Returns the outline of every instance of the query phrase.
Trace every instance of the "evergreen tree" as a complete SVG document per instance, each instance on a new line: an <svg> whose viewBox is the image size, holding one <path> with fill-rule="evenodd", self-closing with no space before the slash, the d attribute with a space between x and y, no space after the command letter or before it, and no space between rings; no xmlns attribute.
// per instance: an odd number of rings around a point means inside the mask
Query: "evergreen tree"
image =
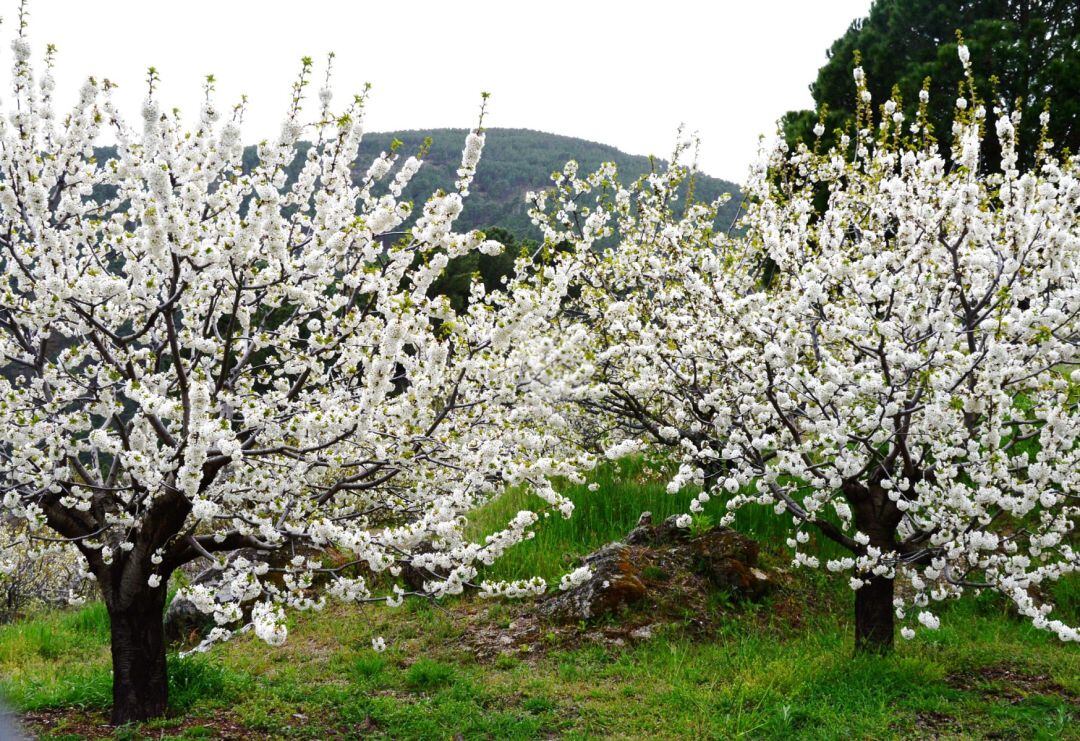
<svg viewBox="0 0 1080 741"><path fill-rule="evenodd" d="M957 30L970 50L977 92L991 115L994 104L1003 98L1011 108L1018 105L1024 111L1019 136L1021 164L1029 164L1039 140L1043 100L1051 101L1049 135L1059 149L1080 150L1080 0L875 0L867 18L857 19L829 49L829 60L810 87L818 111L825 109L825 143L832 143L836 128L846 128L854 116L856 88L851 75L859 51L874 104L882 104L896 92L910 121L925 80L929 77L930 119L940 144L947 146L951 139L950 123L964 77L962 67L956 60ZM784 132L789 142L814 141L813 129L819 119L819 112L805 110L789 112L784 119Z"/></svg>

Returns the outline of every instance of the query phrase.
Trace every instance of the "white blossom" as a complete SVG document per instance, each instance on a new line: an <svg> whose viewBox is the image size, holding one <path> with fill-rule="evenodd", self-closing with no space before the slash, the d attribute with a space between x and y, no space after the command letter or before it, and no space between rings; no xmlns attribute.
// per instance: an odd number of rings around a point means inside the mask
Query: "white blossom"
<svg viewBox="0 0 1080 741"><path fill-rule="evenodd" d="M564 575L560 581L560 589L565 591L580 585L587 581L592 576L593 572L589 566L582 566L569 573Z"/></svg>

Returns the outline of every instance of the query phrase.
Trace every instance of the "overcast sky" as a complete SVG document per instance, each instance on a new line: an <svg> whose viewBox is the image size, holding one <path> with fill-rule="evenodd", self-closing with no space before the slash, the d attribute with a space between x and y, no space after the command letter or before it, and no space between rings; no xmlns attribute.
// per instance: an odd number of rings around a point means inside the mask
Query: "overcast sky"
<svg viewBox="0 0 1080 741"><path fill-rule="evenodd" d="M147 65L156 65L162 77L161 104L196 114L204 74L217 76L220 104L232 103L244 92L250 97L244 137L253 142L276 133L301 56L310 54L322 65L327 51L337 52L335 93L345 101L367 80L374 84L367 122L368 130L473 126L481 90L492 92L486 126L525 127L608 143L633 154L667 154L680 121L703 136L702 167L706 173L740 182L758 140L786 110L810 106L808 87L830 44L855 17L867 14L871 0L778 0L613 2L582 0L485 1L481 2L276 0L32 0L30 36L38 52L49 42L58 45L58 109L68 108L83 77L91 74L118 82L122 107L137 121ZM13 31L16 0L0 0L6 35Z"/></svg>

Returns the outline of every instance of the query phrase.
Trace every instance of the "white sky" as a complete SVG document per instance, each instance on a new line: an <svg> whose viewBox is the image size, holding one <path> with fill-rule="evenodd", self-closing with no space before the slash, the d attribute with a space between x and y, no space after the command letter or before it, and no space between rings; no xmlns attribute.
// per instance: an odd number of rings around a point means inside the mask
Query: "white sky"
<svg viewBox="0 0 1080 741"><path fill-rule="evenodd" d="M703 135L702 170L714 176L741 181L761 135L787 110L811 106L808 84L826 59L825 51L855 17L867 14L871 0L759 0L616 2L596 0L458 1L200 0L32 0L29 33L37 53L49 42L59 46L57 108L61 113L73 102L77 87L88 73L118 82L120 103L134 121L139 116L146 66L156 65L162 77L160 103L196 114L203 75L213 72L218 80L219 106L225 110L244 92L250 97L244 139L253 142L276 133L301 56L310 55L322 64L328 51L336 52L336 100L345 101L367 81L374 83L367 121L368 130L473 126L482 89L493 93L485 126L530 128L608 143L633 154L668 154L680 121ZM0 0L5 40L14 32L16 0Z"/></svg>

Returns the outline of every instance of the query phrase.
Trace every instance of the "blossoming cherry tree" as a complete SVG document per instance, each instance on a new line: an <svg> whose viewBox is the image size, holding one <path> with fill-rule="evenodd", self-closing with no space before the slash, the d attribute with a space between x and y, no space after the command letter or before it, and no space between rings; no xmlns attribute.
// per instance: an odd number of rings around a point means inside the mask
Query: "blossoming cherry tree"
<svg viewBox="0 0 1080 741"><path fill-rule="evenodd" d="M114 106L109 81L88 78L72 111L59 118L54 109L51 49L42 75L34 75L24 23L14 44L13 104L0 122L0 472L0 499L7 513L25 525L29 544L65 539L77 548L98 583L111 620L115 723L154 717L167 709L167 681L161 618L171 573L198 558L220 569L219 578L189 589L189 597L216 620L211 642L245 620L270 644L286 639L282 607L319 608L327 593L345 600L399 602L407 592L436 596L460 591L505 549L527 537L538 513L526 510L481 543L466 538L467 513L506 483L532 484L549 505L568 515L572 507L546 483L550 475L575 475L558 433L558 415L525 391L544 366L528 360L530 334L557 306L567 281L557 276L521 299L476 289L461 312L430 289L449 260L472 250L501 250L479 232L454 232L486 138L479 127L468 135L455 188L433 194L417 213L400 196L422 159L385 151L358 177L353 170L362 133L363 96L333 110L329 83L321 90L314 123L305 123L304 94L311 81L311 62L305 60L279 135L258 145L256 164L245 168L241 135L243 103L221 116L208 79L205 103L191 127L158 103L153 69L139 125L131 126ZM535 582L487 587L511 595L544 589ZM114 157L94 145L105 139L116 143ZM403 587L403 567L422 577Z"/></svg>
<svg viewBox="0 0 1080 741"><path fill-rule="evenodd" d="M1080 566L1074 543L1080 501L1080 182L1075 158L1058 159L1045 138L1035 168L1020 172L1016 157L1016 115L997 105L990 113L970 88L957 103L955 150L942 155L922 115L908 124L895 100L885 101L877 125L860 68L855 70L860 120L833 151L768 145L749 182L743 236L729 237L715 225L716 204L675 205L679 185L692 173L679 165L622 188L610 167L580 179L573 165L557 178L555 192L536 196L535 216L552 244L574 245L564 260L576 263L577 287L559 329L578 349L576 384L563 395L579 404L613 458L649 447L677 465L668 490L697 486L692 512L719 494L726 499L725 523L744 505L766 505L791 523L795 565L846 573L855 592L855 643L860 650L888 650L899 616L905 638L940 622L932 607L969 589L999 591L1038 627L1074 642L1078 630L1055 617L1048 587ZM849 554L825 559L808 549L813 531ZM987 128L1000 140L1001 161L983 162L979 151Z"/></svg>

